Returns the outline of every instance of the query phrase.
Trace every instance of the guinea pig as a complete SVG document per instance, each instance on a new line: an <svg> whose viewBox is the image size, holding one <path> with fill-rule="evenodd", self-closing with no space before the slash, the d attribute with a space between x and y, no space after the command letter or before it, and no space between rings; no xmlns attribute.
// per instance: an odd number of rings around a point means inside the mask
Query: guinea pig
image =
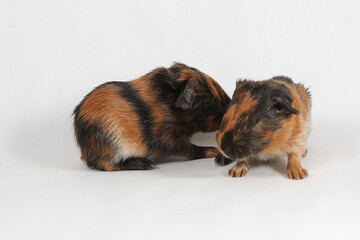
<svg viewBox="0 0 360 240"><path fill-rule="evenodd" d="M274 159L283 157L288 159L287 170L287 174L290 179L302 179L308 176L308 172L301 166L301 159L306 156L307 152L306 140L310 130L310 116L311 100L309 91L301 84L294 83L289 77L277 76L269 80L261 81L257 81L241 80L237 82L235 91L232 99L224 116L217 135L217 142L220 152L214 160L219 165L224 166L236 160L236 165L229 170L229 175L233 177L242 177L246 175L250 166L250 159L265 160Z"/></svg>
<svg viewBox="0 0 360 240"><path fill-rule="evenodd" d="M180 63L176 63L169 68L160 67L145 75L135 80L124 82L108 82L97 87L85 97L73 112L74 120L75 137L81 150L81 159L91 168L107 171L130 170L146 170L154 168L155 164L152 160L148 159L150 155L162 153L184 156L190 159L211 158L216 156L218 152L217 148L211 147L201 147L190 143L190 137L197 132L210 132L218 129L222 118L230 101L229 97L216 81L209 76L198 70Z"/></svg>

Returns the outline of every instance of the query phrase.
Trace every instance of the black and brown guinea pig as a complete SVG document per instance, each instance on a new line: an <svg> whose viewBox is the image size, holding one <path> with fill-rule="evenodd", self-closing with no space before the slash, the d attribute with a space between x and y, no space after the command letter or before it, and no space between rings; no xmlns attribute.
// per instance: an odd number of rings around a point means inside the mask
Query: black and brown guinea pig
<svg viewBox="0 0 360 240"><path fill-rule="evenodd" d="M203 72L180 63L176 63L169 68L160 67L145 75L135 80L126 82L109 82L99 86L89 93L74 110L74 120L75 136L81 151L81 159L91 168L108 171L129 170L144 170L151 169L155 166L154 162L147 158L151 155L161 153L184 156L190 159L211 158L217 155L219 149L212 147L201 147L190 143L190 138L194 133L215 131L219 128L222 118L230 101L229 97L217 82Z"/></svg>
<svg viewBox="0 0 360 240"><path fill-rule="evenodd" d="M257 81L241 80L237 82L235 91L227 111L224 116L219 130L217 134L217 142L220 152L214 161L219 165L226 165L235 160L237 161L235 166L229 170L229 175L233 177L244 177L250 168L250 159L266 160L284 157L288 158L287 174L290 179L302 179L308 176L308 172L301 166L301 159L306 156L307 152L306 140L310 130L310 116L311 100L309 91L301 84L294 83L290 78L280 76L264 81Z"/></svg>

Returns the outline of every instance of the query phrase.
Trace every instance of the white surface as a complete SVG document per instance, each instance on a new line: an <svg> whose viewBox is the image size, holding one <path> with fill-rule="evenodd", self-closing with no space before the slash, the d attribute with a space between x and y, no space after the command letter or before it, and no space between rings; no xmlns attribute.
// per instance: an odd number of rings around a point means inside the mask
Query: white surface
<svg viewBox="0 0 360 240"><path fill-rule="evenodd" d="M360 57L360 7L358 1L168 1L39 1L1 0L0 5L0 120L0 239L266 239L360 239L360 193L359 189L360 153L359 107ZM110 79L131 80L161 65L168 66L175 60L194 66L214 77L231 96L237 78L265 79L277 75L287 75L310 86L313 97L313 129L309 142L309 154L302 162L310 175L306 180L294 181L286 179L285 162L262 164L254 163L246 177L238 179L227 177L229 167L216 167L211 158L191 162L171 161L171 157L162 157L156 170L144 172L118 172L108 173L89 170L79 160L80 156L73 139L71 112L85 94L94 87ZM204 144L212 140L207 136L199 136L196 141Z"/></svg>

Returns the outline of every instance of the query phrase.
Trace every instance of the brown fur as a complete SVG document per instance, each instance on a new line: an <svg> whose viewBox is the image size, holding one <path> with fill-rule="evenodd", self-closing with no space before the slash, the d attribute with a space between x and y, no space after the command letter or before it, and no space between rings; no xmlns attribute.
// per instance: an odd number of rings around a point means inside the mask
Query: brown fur
<svg viewBox="0 0 360 240"><path fill-rule="evenodd" d="M112 171L122 170L151 169L156 164L146 157L156 153L162 153L179 155L194 159L208 157L215 157L218 151L215 147L200 147L190 143L190 137L196 132L207 132L217 130L220 125L222 117L230 100L228 96L212 78L196 69L177 63L169 68L161 67L137 79L127 82L114 82L106 83L96 88L84 98L74 111L75 135L82 153L81 158L89 167L101 170Z"/></svg>
<svg viewBox="0 0 360 240"><path fill-rule="evenodd" d="M246 175L242 162L249 157L264 160L275 158L282 156L287 156L288 160L288 177L292 179L302 179L309 175L306 170L301 167L301 157L306 155L307 151L306 142L310 127L310 110L311 106L310 95L307 89L301 84L295 84L290 79L283 77L275 77L271 80L254 82L245 80L238 83L234 95L227 112L224 116L217 138L218 145L222 154L237 161L237 165L229 171L229 175L238 177ZM281 98L286 99L291 99L289 110L283 108L286 104L280 106L278 102L283 103ZM231 162L224 160L224 157L218 156L215 160L217 164L222 165ZM275 101L273 106L271 101Z"/></svg>
<svg viewBox="0 0 360 240"><path fill-rule="evenodd" d="M230 105L225 115L224 114L223 122L226 122L224 129L221 129L218 134L218 139L222 139L224 133L225 133L233 129L234 129L238 122L238 120L242 115L244 113L250 111L253 107L257 105L258 101L256 99L252 99L249 94L245 94L242 99L243 99L241 106L241 108L239 108L237 104ZM244 116L246 117L243 117L243 121L247 121L248 116ZM241 139L235 139L239 141ZM235 116L237 117L232 117Z"/></svg>

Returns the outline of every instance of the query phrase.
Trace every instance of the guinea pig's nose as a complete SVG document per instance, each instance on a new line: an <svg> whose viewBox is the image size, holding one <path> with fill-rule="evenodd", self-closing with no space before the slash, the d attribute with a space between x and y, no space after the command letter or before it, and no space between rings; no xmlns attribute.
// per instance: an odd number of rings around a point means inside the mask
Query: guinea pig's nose
<svg viewBox="0 0 360 240"><path fill-rule="evenodd" d="M228 144L230 145L227 145L222 149L223 151L226 155L228 157L232 159L235 159L235 157L232 145Z"/></svg>
<svg viewBox="0 0 360 240"><path fill-rule="evenodd" d="M221 142L221 146L220 146L222 150L225 154L226 155L230 158L235 159L234 149L233 144L233 133L230 131L224 134Z"/></svg>

